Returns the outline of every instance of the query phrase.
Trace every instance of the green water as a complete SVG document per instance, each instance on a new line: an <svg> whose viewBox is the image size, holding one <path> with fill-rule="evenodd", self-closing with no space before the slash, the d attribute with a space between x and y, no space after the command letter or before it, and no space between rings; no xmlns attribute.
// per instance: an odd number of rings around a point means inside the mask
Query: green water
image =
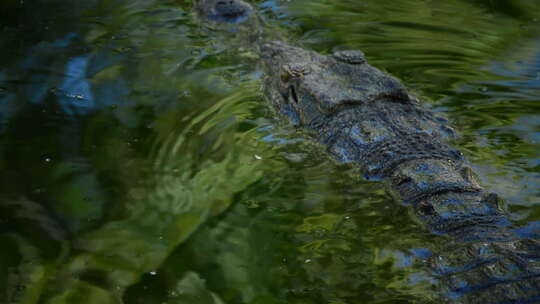
<svg viewBox="0 0 540 304"><path fill-rule="evenodd" d="M438 282L415 252L441 249L446 239L433 236L414 220L406 207L392 199L380 183L360 180L346 167L335 163L304 135L274 117L261 93L262 73L255 53L233 33L205 27L192 16L190 1L174 0L24 0L2 0L0 8L0 303L129 303L208 304L235 303L268 304L438 303ZM463 136L454 144L466 154L486 187L502 196L513 221L537 234L540 215L540 2L521 0L382 1L322 0L267 1L253 3L275 35L294 44L322 52L350 48L362 49L372 64L397 76L433 110L445 112Z"/></svg>

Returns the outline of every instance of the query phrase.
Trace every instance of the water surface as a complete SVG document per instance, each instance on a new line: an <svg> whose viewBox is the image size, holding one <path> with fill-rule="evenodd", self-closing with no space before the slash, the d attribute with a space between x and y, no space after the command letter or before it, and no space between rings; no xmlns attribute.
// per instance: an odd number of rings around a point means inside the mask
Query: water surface
<svg viewBox="0 0 540 304"><path fill-rule="evenodd" d="M246 40L200 23L192 14L190 1L155 0L25 1L8 0L0 3L0 169L0 298L2 303L250 303L338 304L369 303L437 303L438 280L428 270L423 259L426 252L439 252L448 246L443 238L434 236L413 220L407 207L394 200L380 183L362 180L348 167L334 163L323 150L298 131L277 119L266 104L261 88L263 76L256 55ZM524 233L537 234L540 220L540 5L529 1L432 1L270 0L254 2L267 27L287 42L326 53L340 49L361 48L374 65L398 77L433 110L445 113L462 135L454 144L465 153L486 187L502 196L513 220L524 227Z"/></svg>

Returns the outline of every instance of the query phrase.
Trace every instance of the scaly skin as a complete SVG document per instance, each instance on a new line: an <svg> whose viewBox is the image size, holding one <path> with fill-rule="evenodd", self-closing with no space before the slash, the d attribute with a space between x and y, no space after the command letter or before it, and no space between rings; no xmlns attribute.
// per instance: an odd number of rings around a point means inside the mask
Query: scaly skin
<svg viewBox="0 0 540 304"><path fill-rule="evenodd" d="M445 298L453 303L540 303L540 244L535 240L520 237L514 230L501 208L497 195L486 191L477 181L471 168L465 164L462 154L445 143L455 135L445 119L420 106L418 100L408 93L399 81L369 65L360 51L340 52L327 56L278 42L266 42L261 46L263 60L267 74L265 86L266 93L274 108L294 124L310 131L314 139L322 143L337 160L360 168L367 179L383 179L398 199L411 206L417 219L434 233L448 235L450 246L439 254L428 259L434 272L445 284Z"/></svg>
<svg viewBox="0 0 540 304"><path fill-rule="evenodd" d="M397 199L410 206L416 218L433 233L448 236L448 245L426 259L443 287L443 300L452 303L540 303L540 242L521 236L502 210L498 196L485 190L478 182L473 171L466 163L461 153L446 143L456 135L447 120L422 107L418 99L411 95L398 80L369 65L361 51L343 51L326 56L279 42L262 42L253 47L260 52L266 73L265 94L275 110L296 126L309 130L313 138L324 145L337 161L358 167L367 179L382 179ZM229 14L230 10L238 12L248 4L239 0L227 1L229 10L215 9L215 0L201 0L203 10L198 9L199 15L211 20L239 24L238 14ZM252 15L252 9L244 11Z"/></svg>

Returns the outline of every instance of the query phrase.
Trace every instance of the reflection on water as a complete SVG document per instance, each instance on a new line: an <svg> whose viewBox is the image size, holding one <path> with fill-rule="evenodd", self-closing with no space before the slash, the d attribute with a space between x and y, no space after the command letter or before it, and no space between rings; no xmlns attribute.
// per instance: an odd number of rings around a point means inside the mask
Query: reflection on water
<svg viewBox="0 0 540 304"><path fill-rule="evenodd" d="M5 0L0 6L2 19L0 71L0 169L0 239L4 249L0 254L0 297L7 303L286 303L435 303L437 280L429 274L423 261L445 242L427 233L408 216L406 207L395 202L379 183L364 181L348 168L334 164L318 147L292 128L272 119L260 90L261 75L254 52L238 32L205 27L192 17L189 4L183 1L87 1L83 3L57 0L31 3ZM513 219L522 225L522 235L538 235L540 188L540 110L538 106L540 78L540 29L538 4L525 1L399 1L296 1L257 1L266 26L276 30L272 34L322 52L347 48L361 48L373 64L398 76L436 111L445 111L463 135L456 143L479 170L484 184L504 197Z"/></svg>

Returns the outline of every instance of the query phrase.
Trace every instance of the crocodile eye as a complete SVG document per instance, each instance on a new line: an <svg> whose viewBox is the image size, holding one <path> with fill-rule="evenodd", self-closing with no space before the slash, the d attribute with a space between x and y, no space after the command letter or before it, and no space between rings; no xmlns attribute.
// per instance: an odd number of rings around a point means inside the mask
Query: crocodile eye
<svg viewBox="0 0 540 304"><path fill-rule="evenodd" d="M337 51L333 53L333 57L337 60L344 63L353 64L362 64L366 63L366 61L365 56L363 52L358 50L346 50L344 51Z"/></svg>
<svg viewBox="0 0 540 304"><path fill-rule="evenodd" d="M290 78L291 78L289 73L286 71L284 71L281 75L280 77L281 81L287 83L285 82L289 82Z"/></svg>
<svg viewBox="0 0 540 304"><path fill-rule="evenodd" d="M283 72L281 76L281 80L284 82L288 82L292 79L297 79L301 78L306 75L309 74L310 70L304 65L300 64L287 64L282 67Z"/></svg>

